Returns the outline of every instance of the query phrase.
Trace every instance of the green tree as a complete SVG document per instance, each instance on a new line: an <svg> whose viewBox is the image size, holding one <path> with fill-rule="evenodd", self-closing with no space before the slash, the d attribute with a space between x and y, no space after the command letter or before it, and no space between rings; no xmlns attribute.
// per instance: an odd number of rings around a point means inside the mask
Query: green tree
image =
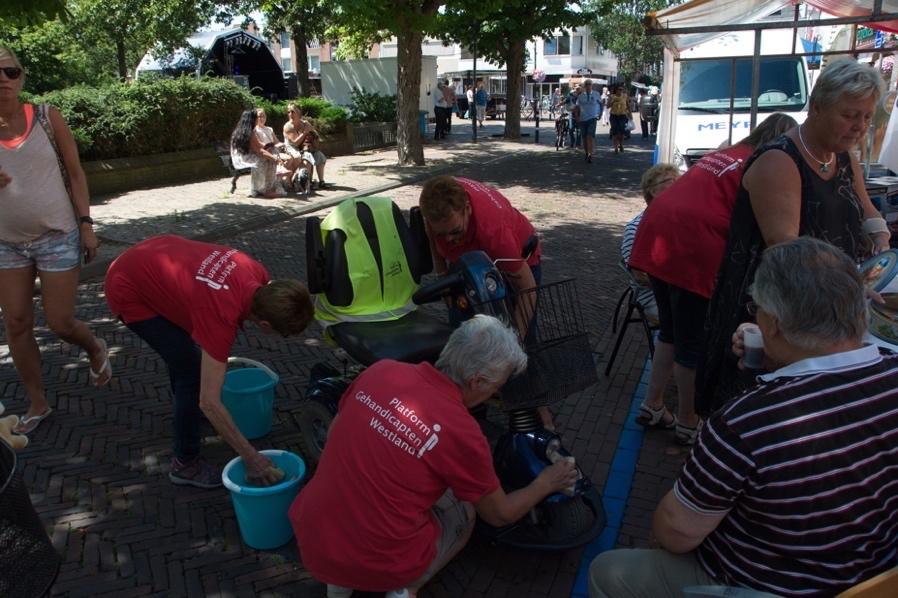
<svg viewBox="0 0 898 598"><path fill-rule="evenodd" d="M614 53L618 60L618 77L625 80L634 80L639 74L660 73L660 66L663 61L663 45L659 37L646 35L643 20L648 12L665 8L677 2L674 0L590 0L590 8L600 15L591 28L593 36L600 45Z"/></svg>
<svg viewBox="0 0 898 598"><path fill-rule="evenodd" d="M124 81L147 51L154 50L163 55L185 45L186 39L200 27L210 21L216 10L216 3L212 0L119 0L69 0L72 30L78 32L81 37L102 44L110 44L114 49L118 77Z"/></svg>
<svg viewBox="0 0 898 598"><path fill-rule="evenodd" d="M335 25L345 31L352 30L356 46L369 42L380 41L391 36L396 36L398 53L397 93L398 97L397 144L399 164L424 164L423 146L418 127L418 113L422 59L422 43L425 33L434 30L438 10L444 4L444 0L338 0L333 3L335 10Z"/></svg>
<svg viewBox="0 0 898 598"><path fill-rule="evenodd" d="M20 26L35 25L58 18L66 18L66 0L4 0L0 5L0 21L4 20Z"/></svg>
<svg viewBox="0 0 898 598"><path fill-rule="evenodd" d="M507 79L507 101L505 131L505 138L516 139L520 137L520 82L527 56L526 43L533 38L548 36L556 29L568 28L587 23L594 18L593 13L565 0L523 0L484 2L467 1L447 7L439 23L445 42L454 41L471 48L476 44L478 54L493 62L506 65Z"/></svg>

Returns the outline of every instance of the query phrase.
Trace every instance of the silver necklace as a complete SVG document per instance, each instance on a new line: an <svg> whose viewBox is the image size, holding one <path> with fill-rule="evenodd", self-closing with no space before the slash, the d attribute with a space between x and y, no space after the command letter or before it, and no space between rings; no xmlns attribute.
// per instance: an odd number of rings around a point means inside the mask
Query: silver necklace
<svg viewBox="0 0 898 598"><path fill-rule="evenodd" d="M802 146L809 156L815 161L819 162L820 166L819 167L820 172L825 173L829 171L829 166L833 161L835 156L834 152L830 157L829 160L825 161L818 159L809 149L805 143L802 136L802 129L803 125L799 125L798 134L800 142Z"/></svg>

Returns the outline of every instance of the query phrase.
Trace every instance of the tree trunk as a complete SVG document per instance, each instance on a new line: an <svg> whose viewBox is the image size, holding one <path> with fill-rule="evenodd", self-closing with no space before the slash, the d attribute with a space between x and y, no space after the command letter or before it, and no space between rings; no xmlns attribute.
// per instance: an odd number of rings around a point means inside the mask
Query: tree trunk
<svg viewBox="0 0 898 598"><path fill-rule="evenodd" d="M422 49L423 33L405 27L397 36L398 72L397 144L399 165L424 165L423 144L418 125L422 59Z"/></svg>
<svg viewBox="0 0 898 598"><path fill-rule="evenodd" d="M524 68L525 40L513 42L506 53L505 58L507 70L506 104L505 139L520 139L520 81Z"/></svg>
<svg viewBox="0 0 898 598"><path fill-rule="evenodd" d="M126 61L126 54L124 41L121 36L118 36L115 41L118 67L119 79L123 82L127 80L128 72Z"/></svg>
<svg viewBox="0 0 898 598"><path fill-rule="evenodd" d="M309 75L307 37L305 29L302 25L296 25L292 31L292 39L296 49L295 62L296 60L295 69L300 97L310 97L312 89Z"/></svg>

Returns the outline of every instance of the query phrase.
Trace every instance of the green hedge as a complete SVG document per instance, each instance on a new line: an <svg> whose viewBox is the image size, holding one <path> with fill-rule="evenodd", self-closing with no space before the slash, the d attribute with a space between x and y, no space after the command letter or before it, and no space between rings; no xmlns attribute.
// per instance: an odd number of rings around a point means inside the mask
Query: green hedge
<svg viewBox="0 0 898 598"><path fill-rule="evenodd" d="M282 127L288 121L287 107L290 102L297 103L300 107L304 117L312 121L318 131L324 136L331 134L340 129L347 119L347 113L343 108L336 106L321 98L311 97L307 98L296 98L292 100L273 103L261 98L254 98L256 106L265 108L267 116L267 125L273 128L279 138L282 136Z"/></svg>
<svg viewBox="0 0 898 598"><path fill-rule="evenodd" d="M249 94L247 90L226 79L182 77L139 80L133 84L114 84L102 87L77 86L32 97L28 101L48 103L58 108L65 118L77 141L82 159L87 160L118 158L186 150L227 143L242 111L253 104L268 108L270 122L274 113L283 114L281 124L286 116L286 102L274 106ZM340 121L345 121L345 112L323 100L305 97L299 101L312 119L316 120L323 133L334 130Z"/></svg>

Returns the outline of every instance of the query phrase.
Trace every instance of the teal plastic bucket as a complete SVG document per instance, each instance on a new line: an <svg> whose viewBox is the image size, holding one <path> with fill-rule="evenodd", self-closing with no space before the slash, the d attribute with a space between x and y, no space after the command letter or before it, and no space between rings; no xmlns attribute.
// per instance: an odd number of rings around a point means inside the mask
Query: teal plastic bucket
<svg viewBox="0 0 898 598"><path fill-rule="evenodd" d="M273 413L274 387L278 384L279 376L263 364L252 359L232 357L228 359L229 364L240 363L251 367L229 370L226 374L221 394L222 402L230 414L235 424L245 438L250 439L259 438L271 432Z"/></svg>
<svg viewBox="0 0 898 598"><path fill-rule="evenodd" d="M285 472L283 481L275 485L266 487L248 486L245 479L245 467L240 457L235 458L227 464L222 473L222 483L230 492L241 535L247 545L256 549L272 549L284 545L293 537L293 530L288 518L288 510L299 491L302 480L305 474L305 465L301 457L288 451L276 450L264 450L260 452L270 458L276 466Z"/></svg>

